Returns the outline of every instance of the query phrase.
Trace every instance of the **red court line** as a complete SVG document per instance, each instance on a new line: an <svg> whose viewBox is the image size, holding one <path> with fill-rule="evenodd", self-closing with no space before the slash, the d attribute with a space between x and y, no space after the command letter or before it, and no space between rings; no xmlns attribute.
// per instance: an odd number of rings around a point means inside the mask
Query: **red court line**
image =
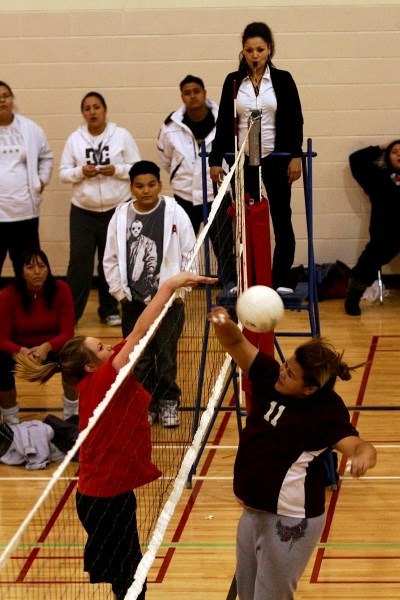
<svg viewBox="0 0 400 600"><path fill-rule="evenodd" d="M70 497L76 485L76 481L71 481L56 507L54 511L42 532L37 539L37 543L43 543L49 535L66 503ZM27 557L25 562L21 569L21 570L14 583L22 583L25 579L42 548L33 548ZM34 583L30 581L29 584Z"/></svg>
<svg viewBox="0 0 400 600"><path fill-rule="evenodd" d="M365 367L356 402L356 406L362 406L365 395L365 393L369 379L372 365L375 355L377 349L377 345L379 340L379 336L373 336L368 355L367 359L367 363ZM358 414L357 419L358 421Z"/></svg>
<svg viewBox="0 0 400 600"><path fill-rule="evenodd" d="M155 583L158 584L162 583L168 570L170 564L172 560L176 549L174 548L170 548L166 550L166 554L163 558L162 556L162 561L157 574L155 580L151 581L151 583Z"/></svg>
<svg viewBox="0 0 400 600"><path fill-rule="evenodd" d="M381 338L399 338L400 336L396 335L385 335L383 336L373 336L372 339L365 368L357 397L356 406L362 406L369 380L374 359L377 353L386 351L384 350L378 350L378 343ZM336 581L320 579L320 574L323 560L338 560L338 557L325 557L325 548L318 548L310 579L310 583L316 584L321 583L349 584L349 581L335 580ZM324 530L321 536L321 543L327 543L341 489L341 483L339 479L337 491L332 492L326 515L326 522ZM357 582L352 582L352 586L354 583L387 584L400 583L400 580L386 581L382 581L366 580L361 582L357 580ZM338 470L341 475L345 472L346 459L342 457ZM355 410L352 419L352 424L356 427L360 415L360 411ZM347 559L352 561L355 557L350 557L340 556L340 560ZM380 556L378 560L386 560L394 558L392 557L384 557ZM374 559L374 557L368 557Z"/></svg>
<svg viewBox="0 0 400 600"><path fill-rule="evenodd" d="M172 543L176 543L180 540L187 523L204 482L204 480L199 480L195 482L193 490L186 503L181 516L171 540ZM170 548L162 559L158 574L155 579L155 583L162 583L166 575L170 563L177 548ZM228 424L228 422L231 416L231 413L225 413L221 423L212 442L212 445L219 445ZM204 477L207 473L215 456L216 449L210 449L207 453L205 461L199 475Z"/></svg>

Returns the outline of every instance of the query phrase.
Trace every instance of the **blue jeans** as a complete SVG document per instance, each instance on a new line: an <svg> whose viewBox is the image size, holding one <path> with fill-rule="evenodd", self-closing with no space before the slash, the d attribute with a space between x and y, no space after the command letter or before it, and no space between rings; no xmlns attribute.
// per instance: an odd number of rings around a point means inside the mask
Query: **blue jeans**
<svg viewBox="0 0 400 600"><path fill-rule="evenodd" d="M153 337L143 352L134 369L135 376L153 397L149 407L149 412L157 413L160 408L179 405L179 399L181 391L176 381L177 373L177 348L179 339L183 329L185 318L184 305L182 301L177 300L170 308L161 322ZM122 303L122 330L124 338L131 332L138 318L145 308L145 304L135 301Z"/></svg>

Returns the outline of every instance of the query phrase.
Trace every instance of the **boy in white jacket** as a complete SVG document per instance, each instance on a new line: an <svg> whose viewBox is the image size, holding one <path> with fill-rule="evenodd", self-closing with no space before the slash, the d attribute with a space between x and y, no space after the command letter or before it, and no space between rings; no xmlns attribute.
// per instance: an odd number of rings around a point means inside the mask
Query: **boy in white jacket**
<svg viewBox="0 0 400 600"><path fill-rule="evenodd" d="M122 329L124 337L128 335L140 315L159 287L166 279L186 269L196 239L193 228L186 213L173 198L161 195L162 186L160 178L160 170L156 164L150 161L138 161L130 170L132 201L118 206L109 224L103 264L105 276L111 293L122 305ZM180 425L178 410L180 391L176 381L177 369L177 344L183 328L185 316L182 294L170 308L135 368L135 375L152 395L153 399L149 409L149 420L151 424L159 417L163 427L174 427Z"/></svg>
<svg viewBox="0 0 400 600"><path fill-rule="evenodd" d="M210 152L215 135L218 106L213 100L208 99L203 80L199 76L187 75L179 84L183 104L166 118L158 134L157 148L161 164L168 172L175 199L185 210L189 216L196 235L198 234L202 223L207 221L214 197L213 185L209 173L208 158L206 158L206 171L205 186L203 186L203 160L200 154L203 142L207 154ZM220 281L225 285L230 282L232 288L236 283L236 269L233 252L234 248L232 221L227 215L227 210L231 204L231 196L227 194L209 230L209 234L218 263L218 273ZM206 202L206 218L204 218L204 206Z"/></svg>

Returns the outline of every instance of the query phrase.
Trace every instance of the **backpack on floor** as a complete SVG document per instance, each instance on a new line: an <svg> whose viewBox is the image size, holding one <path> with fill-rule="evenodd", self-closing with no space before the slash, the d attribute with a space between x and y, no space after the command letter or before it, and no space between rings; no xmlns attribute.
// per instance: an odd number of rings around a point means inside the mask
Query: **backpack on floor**
<svg viewBox="0 0 400 600"><path fill-rule="evenodd" d="M319 300L330 299L340 299L345 298L350 271L351 269L346 264L339 260L334 263L329 263L315 266L321 270L321 282L317 284L318 298Z"/></svg>

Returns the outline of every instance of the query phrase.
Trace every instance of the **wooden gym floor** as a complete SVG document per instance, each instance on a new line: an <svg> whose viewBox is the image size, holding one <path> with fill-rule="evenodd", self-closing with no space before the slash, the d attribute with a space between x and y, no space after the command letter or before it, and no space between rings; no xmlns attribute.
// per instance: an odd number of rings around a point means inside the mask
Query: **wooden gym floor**
<svg viewBox="0 0 400 600"><path fill-rule="evenodd" d="M370 360L369 366L358 371L350 382L339 382L337 390L343 397L362 436L376 445L378 452L378 466L360 480L353 480L344 473L344 463L339 459L340 484L338 490L334 492L327 488L327 523L322 538L299 585L295 600L400 599L400 522L398 518L400 495L400 292L392 289L383 304L363 305L362 317L346 317L340 299L320 302L321 332L339 349L345 349L345 359L350 365ZM235 543L236 525L241 511L232 494L232 470L238 439L236 416L232 411L226 410L220 412L192 482L192 487L185 489L149 575L147 599L152 600L234 600ZM56 467L27 474L25 468L0 465L0 550L4 547L35 502L42 477L49 477ZM61 410L59 382L53 382L42 389L30 384L17 384L23 419L43 418L44 411ZM96 301L94 292L77 332L102 338L110 343L119 340L120 330L107 328L97 322ZM287 311L277 331L302 331L307 325L307 313ZM3 583L0 575L0 598L7 600L19 597L31 600L29 585L23 587L23 596L17 596L17 584ZM296 337L279 337L279 342L286 356L305 339ZM71 599L66 589L65 600ZM40 406L40 412L31 409Z"/></svg>

